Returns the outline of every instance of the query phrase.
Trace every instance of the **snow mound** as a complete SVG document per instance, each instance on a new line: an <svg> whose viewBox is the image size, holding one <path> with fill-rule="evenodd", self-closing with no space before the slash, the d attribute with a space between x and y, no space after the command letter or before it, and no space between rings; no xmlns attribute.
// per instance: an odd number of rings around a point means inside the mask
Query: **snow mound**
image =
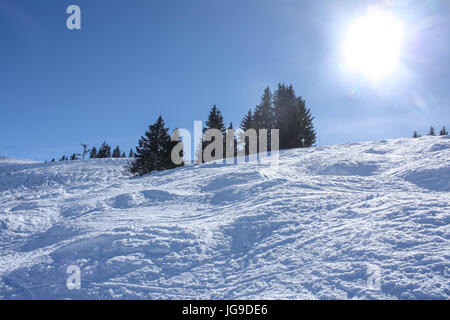
<svg viewBox="0 0 450 320"><path fill-rule="evenodd" d="M124 159L103 159L49 163L34 163L0 157L0 298L7 299L294 299L413 299L450 299L450 184L450 140L446 137L423 137L416 139L399 139L284 151L280 151L280 166L274 169L265 162L234 165L207 164L154 173L140 178L130 177L125 170L129 162ZM81 272L81 289L70 290L66 285L68 266L77 266Z"/></svg>

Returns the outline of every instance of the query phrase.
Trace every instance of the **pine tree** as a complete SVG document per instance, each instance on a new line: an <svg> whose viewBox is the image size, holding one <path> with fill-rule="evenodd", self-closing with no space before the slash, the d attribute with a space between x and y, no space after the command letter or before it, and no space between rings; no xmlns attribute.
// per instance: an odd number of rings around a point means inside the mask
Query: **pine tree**
<svg viewBox="0 0 450 320"><path fill-rule="evenodd" d="M224 123L222 114L215 104L209 113L208 119L206 122L206 127L203 128L203 134L209 129L219 129L222 134L222 139L224 144L224 138L226 133L226 129ZM203 156L203 152L208 145L215 140L209 141L205 141L202 139L196 151L196 163L200 163L204 162ZM211 156L215 156L214 152Z"/></svg>
<svg viewBox="0 0 450 320"><path fill-rule="evenodd" d="M229 134L233 133L233 137L232 141L233 145L227 145L227 139L224 139L224 148L223 146L224 154L224 158L227 158L227 149L231 149L229 153L231 153L233 158L237 156L237 144L238 144L237 140L235 136L234 130L232 122L230 122L230 124L228 128L227 129L227 133L225 134Z"/></svg>
<svg viewBox="0 0 450 320"><path fill-rule="evenodd" d="M256 129L258 134L258 143L257 148L260 153L259 146L260 142L259 141L259 129L267 129L267 145L266 147L269 152L271 148L271 129L275 128L275 112L273 104L273 96L268 86L264 91L263 95L261 98L260 104L255 107L254 118L254 129Z"/></svg>
<svg viewBox="0 0 450 320"><path fill-rule="evenodd" d="M273 96L275 115L275 127L279 129L279 135L280 141L279 145L280 149L288 149L302 147L309 147L315 143L316 135L312 122L314 118L312 117L309 109L305 105L305 101L295 95L292 85L288 86L279 83L278 87ZM304 144L302 143L302 139L304 139Z"/></svg>
<svg viewBox="0 0 450 320"><path fill-rule="evenodd" d="M208 130L212 128L220 130L224 135L226 131L226 129L224 123L222 114L220 110L214 105L209 114L208 119L206 122L206 126Z"/></svg>
<svg viewBox="0 0 450 320"><path fill-rule="evenodd" d="M98 157L97 150L95 146L93 147L92 148L90 152L90 157L91 159L96 158Z"/></svg>
<svg viewBox="0 0 450 320"><path fill-rule="evenodd" d="M135 157L130 166L130 172L134 174L143 175L147 174L153 171L158 171L170 169L177 167L172 161L171 154L172 148L178 143L172 141L170 136L168 133L169 128L165 128L164 122L161 115L156 122L152 125L149 128L141 138L136 149Z"/></svg>
<svg viewBox="0 0 450 320"><path fill-rule="evenodd" d="M435 131L434 126L433 128L431 125L430 130L428 134L430 136L435 136Z"/></svg>
<svg viewBox="0 0 450 320"><path fill-rule="evenodd" d="M64 155L58 160L61 161L66 161L66 156Z"/></svg>
<svg viewBox="0 0 450 320"><path fill-rule="evenodd" d="M254 128L254 123L252 110L250 108L247 114L246 114L241 122L240 127L243 131L247 131L249 129Z"/></svg>
<svg viewBox="0 0 450 320"><path fill-rule="evenodd" d="M254 129L270 129L274 128L274 117L273 96L268 86L264 91L260 104L255 107L254 118Z"/></svg>
<svg viewBox="0 0 450 320"><path fill-rule="evenodd" d="M276 116L276 128L279 128L280 132L280 149L288 149L297 147L301 144L296 142L295 132L297 128L296 118L297 118L296 110L297 100L292 86L287 86L283 84L279 84L277 89L274 94L274 105Z"/></svg>
<svg viewBox="0 0 450 320"><path fill-rule="evenodd" d="M251 109L250 108L247 114L246 114L241 122L240 127L244 133L248 130L251 129L255 129L254 120L254 116ZM239 136L239 141L240 145L243 145L245 149L245 155L249 155L249 137L245 136L242 132Z"/></svg>
<svg viewBox="0 0 450 320"><path fill-rule="evenodd" d="M115 146L117 147L113 150L112 157L115 158L120 158L121 156L121 152L119 146Z"/></svg>
<svg viewBox="0 0 450 320"><path fill-rule="evenodd" d="M421 136L416 132L418 131L414 131L413 136L413 138L418 138Z"/></svg>
<svg viewBox="0 0 450 320"><path fill-rule="evenodd" d="M78 160L79 160L77 154L73 153L75 154L72 154L72 156L70 158L71 161Z"/></svg>
<svg viewBox="0 0 450 320"><path fill-rule="evenodd" d="M299 97L297 99L298 103L297 108L297 120L298 128L297 126L298 137L302 143L301 147L308 147L313 145L316 141L316 133L314 129L313 122L314 118L311 114L310 110L306 106L306 102Z"/></svg>
<svg viewBox="0 0 450 320"><path fill-rule="evenodd" d="M133 159L135 154L133 150L133 149L130 149L130 151L128 157L132 159L132 157Z"/></svg>
<svg viewBox="0 0 450 320"><path fill-rule="evenodd" d="M440 132L440 136L444 136L448 135L448 131L446 130L445 125Z"/></svg>
<svg viewBox="0 0 450 320"><path fill-rule="evenodd" d="M126 155L124 151L121 156L121 158L126 158Z"/></svg>
<svg viewBox="0 0 450 320"><path fill-rule="evenodd" d="M111 147L104 141L100 147L98 151L97 156L99 158L111 158Z"/></svg>

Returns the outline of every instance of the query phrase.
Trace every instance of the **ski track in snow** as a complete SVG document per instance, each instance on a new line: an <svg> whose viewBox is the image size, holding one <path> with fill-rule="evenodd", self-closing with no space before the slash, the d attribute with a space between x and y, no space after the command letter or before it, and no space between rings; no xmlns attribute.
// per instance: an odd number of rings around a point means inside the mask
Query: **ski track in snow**
<svg viewBox="0 0 450 320"><path fill-rule="evenodd" d="M450 231L450 140L448 136L390 140L282 151L278 168L252 163L236 165L207 164L154 173L140 178L132 178L126 174L127 159L101 159L43 164L0 158L0 298L9 299L359 299L450 299ZM81 290L69 290L66 286L68 265L78 265L81 270ZM380 288L374 288L367 284L373 268L379 268Z"/></svg>

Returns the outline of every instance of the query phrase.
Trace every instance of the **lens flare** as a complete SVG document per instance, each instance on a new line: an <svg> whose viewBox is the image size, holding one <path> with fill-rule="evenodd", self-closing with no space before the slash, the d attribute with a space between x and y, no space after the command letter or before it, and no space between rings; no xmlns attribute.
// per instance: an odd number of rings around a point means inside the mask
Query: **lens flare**
<svg viewBox="0 0 450 320"><path fill-rule="evenodd" d="M390 73L395 69L398 64L401 51L401 46L403 34L403 28L400 22L390 15L378 8L370 7L367 15L358 19L351 24L346 36L343 47L343 62L344 66L347 71L361 73L373 80L378 80Z"/></svg>

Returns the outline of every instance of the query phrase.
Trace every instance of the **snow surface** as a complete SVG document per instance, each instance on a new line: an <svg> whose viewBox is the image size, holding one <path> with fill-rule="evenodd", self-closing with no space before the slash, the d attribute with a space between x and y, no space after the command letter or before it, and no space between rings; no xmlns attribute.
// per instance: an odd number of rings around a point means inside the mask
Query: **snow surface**
<svg viewBox="0 0 450 320"><path fill-rule="evenodd" d="M154 173L137 179L126 174L127 159L73 161L43 164L0 158L0 299L204 299L429 299L450 299L450 231L450 140L448 136L392 140L282 151L279 169L256 163L236 165L207 164ZM67 269L72 264L81 268L81 290L66 288Z"/></svg>

